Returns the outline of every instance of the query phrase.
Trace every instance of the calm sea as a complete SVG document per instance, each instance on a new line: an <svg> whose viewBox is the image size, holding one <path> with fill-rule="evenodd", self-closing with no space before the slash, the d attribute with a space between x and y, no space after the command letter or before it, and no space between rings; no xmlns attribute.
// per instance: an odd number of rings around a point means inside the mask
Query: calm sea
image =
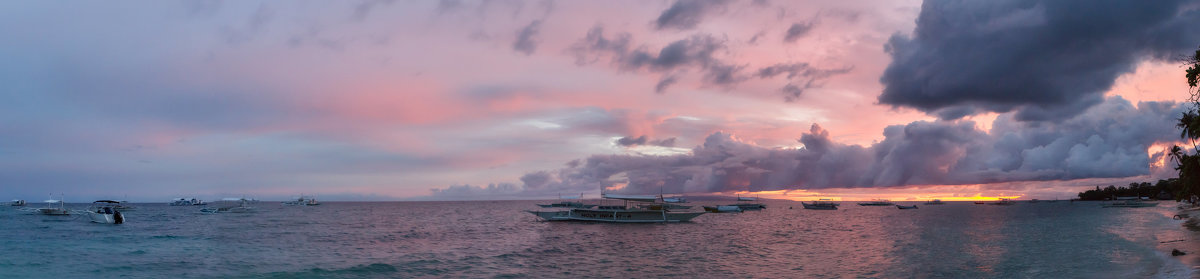
<svg viewBox="0 0 1200 279"><path fill-rule="evenodd" d="M1182 228L1182 221L1172 220L1175 203L1166 201L1155 208L1101 208L1097 202L1021 203L1010 207L956 203L904 211L891 207L861 207L846 201L838 211L802 210L798 202L769 201L767 210L737 214L705 214L686 224L621 224L542 222L523 210L538 209L532 201L492 201L484 202L453 202L327 203L314 207L282 206L273 201L256 204L261 212L245 214L199 214L199 207L174 207L163 204L137 204L137 210L126 212L126 225L89 224L85 217L59 217L36 215L11 208L0 208L0 278L214 278L472 278L663 277L843 278L848 277L911 278L1191 278L1191 266L1167 254L1173 246L1197 254L1195 234ZM67 206L82 210L87 205L77 204Z"/></svg>

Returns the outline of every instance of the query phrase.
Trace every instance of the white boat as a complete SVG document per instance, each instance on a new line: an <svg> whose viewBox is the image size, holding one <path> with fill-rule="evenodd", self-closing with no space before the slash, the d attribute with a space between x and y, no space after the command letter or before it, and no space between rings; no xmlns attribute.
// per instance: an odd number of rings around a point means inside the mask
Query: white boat
<svg viewBox="0 0 1200 279"><path fill-rule="evenodd" d="M96 200L87 211L92 222L106 224L120 224L124 223L124 216L116 207L121 204L120 202L111 200Z"/></svg>
<svg viewBox="0 0 1200 279"><path fill-rule="evenodd" d="M934 199L924 203L926 205L941 205L945 204L944 202L939 199Z"/></svg>
<svg viewBox="0 0 1200 279"><path fill-rule="evenodd" d="M208 207L201 209L201 212L208 213L248 213L255 212L256 208L248 206L251 200L243 198L226 198L222 200L221 206L214 208L210 208Z"/></svg>
<svg viewBox="0 0 1200 279"><path fill-rule="evenodd" d="M895 204L889 201L890 200L882 199L878 199L874 201L858 203L858 205L863 206L891 206Z"/></svg>
<svg viewBox="0 0 1200 279"><path fill-rule="evenodd" d="M602 198L623 201L623 205L601 205L595 209L575 208L559 211L526 211L547 221L579 221L625 223L657 223L686 222L706 212L676 212L669 209L652 209L640 208L636 205L656 202L659 196L647 195L630 195L602 194Z"/></svg>
<svg viewBox="0 0 1200 279"><path fill-rule="evenodd" d="M61 200L50 199L43 201L47 203L47 205L45 208L41 208L37 209L37 212L46 215L69 215L70 211L65 208L65 202ZM54 203L58 203L58 207L53 206Z"/></svg>
<svg viewBox="0 0 1200 279"><path fill-rule="evenodd" d="M808 203L802 202L803 209L822 210L837 210L837 206L839 206L839 204L827 199L823 199L812 202L814 203Z"/></svg>
<svg viewBox="0 0 1200 279"><path fill-rule="evenodd" d="M744 211L743 209L737 206L733 205L719 205L717 206L702 206L706 212L715 213L739 213Z"/></svg>
<svg viewBox="0 0 1200 279"><path fill-rule="evenodd" d="M25 200L15 199L10 202L10 206L26 206L26 202Z"/></svg>
<svg viewBox="0 0 1200 279"><path fill-rule="evenodd" d="M202 200L194 198L189 199L181 198L177 198L172 200L169 204L171 206L198 206L207 205L207 203Z"/></svg>

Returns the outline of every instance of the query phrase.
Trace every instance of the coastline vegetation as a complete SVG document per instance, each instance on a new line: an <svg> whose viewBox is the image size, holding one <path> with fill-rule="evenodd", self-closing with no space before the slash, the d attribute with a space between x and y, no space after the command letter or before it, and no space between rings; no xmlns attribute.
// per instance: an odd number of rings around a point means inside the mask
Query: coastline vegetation
<svg viewBox="0 0 1200 279"><path fill-rule="evenodd" d="M1177 197L1174 193L1180 190L1179 179L1160 180L1156 183L1152 184L1148 182L1137 183L1137 182L1130 183L1128 187L1123 186L1119 187L1112 185L1102 188L1098 186L1093 190L1087 190L1078 194L1079 200L1091 201L1108 200L1117 197L1149 197L1153 199L1171 199Z"/></svg>
<svg viewBox="0 0 1200 279"><path fill-rule="evenodd" d="M1185 199L1196 200L1192 197L1200 197L1200 150L1200 146L1197 142L1200 138L1200 91L1196 85L1200 79L1200 47L1193 55L1181 57L1182 66L1186 66L1185 75L1189 88L1189 101L1191 105L1177 120L1176 127L1181 129L1181 137L1191 144L1192 148L1187 152L1184 147L1176 145L1172 147L1170 156L1177 164L1179 186L1174 193L1177 201Z"/></svg>

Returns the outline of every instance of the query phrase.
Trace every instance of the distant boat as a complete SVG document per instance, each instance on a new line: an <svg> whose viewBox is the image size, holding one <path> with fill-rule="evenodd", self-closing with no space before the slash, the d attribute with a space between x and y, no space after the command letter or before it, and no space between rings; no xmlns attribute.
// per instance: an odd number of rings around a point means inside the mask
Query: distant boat
<svg viewBox="0 0 1200 279"><path fill-rule="evenodd" d="M1107 208L1113 207L1130 208L1151 207L1155 207L1159 204L1156 202L1144 202L1143 200L1136 197L1118 197L1116 202L1111 203L1102 205L1102 207Z"/></svg>
<svg viewBox="0 0 1200 279"><path fill-rule="evenodd" d="M198 206L207 205L207 203L202 200L194 198L188 199L181 198L177 198L168 203L171 206Z"/></svg>
<svg viewBox="0 0 1200 279"><path fill-rule="evenodd" d="M900 205L896 205L897 208L900 209L918 209L917 205L905 206Z"/></svg>
<svg viewBox="0 0 1200 279"><path fill-rule="evenodd" d="M979 205L986 204L986 202L982 201L975 201L974 204Z"/></svg>
<svg viewBox="0 0 1200 279"><path fill-rule="evenodd" d="M590 208L598 206L594 204L585 204L581 202L567 201L558 202L549 204L536 204L540 207L545 208L581 208L585 209ZM581 194L578 196L565 196L559 195L559 199L582 199L583 195Z"/></svg>
<svg viewBox="0 0 1200 279"><path fill-rule="evenodd" d="M879 199L874 201L868 202L858 203L858 205L863 206L891 206L895 204L885 199Z"/></svg>
<svg viewBox="0 0 1200 279"><path fill-rule="evenodd" d="M711 213L734 213L743 212L744 210L738 206L732 205L719 205L717 206L703 206L704 210Z"/></svg>
<svg viewBox="0 0 1200 279"><path fill-rule="evenodd" d="M926 205L944 205L945 203L939 199L934 199L924 203Z"/></svg>
<svg viewBox="0 0 1200 279"><path fill-rule="evenodd" d="M685 222L704 214L707 212L677 212L667 209L653 209L639 208L638 205L655 203L660 197L652 195L628 195L602 194L602 198L623 201L623 205L600 205L596 209L578 208L571 208L560 211L526 211L547 221L579 221L625 223L662 223Z"/></svg>
<svg viewBox="0 0 1200 279"><path fill-rule="evenodd" d="M1002 206L1014 205L1017 203L1016 202L1010 199L1003 198L998 201L993 203L987 203L990 205L1004 205Z"/></svg>
<svg viewBox="0 0 1200 279"><path fill-rule="evenodd" d="M131 205L130 205L128 201L123 200L121 201L117 201L118 203L114 205L113 204L113 209L116 210L124 211L128 211L136 209L136 207Z"/></svg>
<svg viewBox="0 0 1200 279"><path fill-rule="evenodd" d="M208 207L201 209L201 212L208 213L249 213L257 211L257 209L248 205L251 200L243 198L226 198L222 200L222 205L215 208L208 208Z"/></svg>
<svg viewBox="0 0 1200 279"><path fill-rule="evenodd" d="M120 211L116 209L116 206L121 204L121 202L110 200L96 200L87 211L92 222L104 224L122 224L124 221L124 216Z"/></svg>
<svg viewBox="0 0 1200 279"><path fill-rule="evenodd" d="M13 200L10 202L10 206L26 206L26 202L25 200L15 199L17 200Z"/></svg>
<svg viewBox="0 0 1200 279"><path fill-rule="evenodd" d="M309 206L315 206L321 204L314 198L301 195L300 197L295 200L281 202L282 205Z"/></svg>
<svg viewBox="0 0 1200 279"><path fill-rule="evenodd" d="M740 195L737 199L738 203L729 206L736 206L744 210L761 210L766 208L765 204L757 203L749 203L758 200L754 197L740 197Z"/></svg>
<svg viewBox="0 0 1200 279"><path fill-rule="evenodd" d="M838 203L833 202L827 199L821 199L812 203L808 203L802 202L803 209L822 210L837 210Z"/></svg>

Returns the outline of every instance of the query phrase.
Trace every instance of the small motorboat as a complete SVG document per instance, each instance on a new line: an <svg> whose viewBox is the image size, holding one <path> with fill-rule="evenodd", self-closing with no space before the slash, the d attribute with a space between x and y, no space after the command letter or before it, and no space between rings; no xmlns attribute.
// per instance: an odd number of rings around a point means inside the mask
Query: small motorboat
<svg viewBox="0 0 1200 279"><path fill-rule="evenodd" d="M13 200L10 202L10 206L25 206L27 201L18 199L17 200Z"/></svg>
<svg viewBox="0 0 1200 279"><path fill-rule="evenodd" d="M104 224L120 224L124 223L124 216L117 208L121 203L117 201L109 200L98 200L92 203L94 204L87 210L92 222Z"/></svg>
<svg viewBox="0 0 1200 279"><path fill-rule="evenodd" d="M900 209L918 209L918 207L917 205L905 206L900 205L896 205L897 208Z"/></svg>

